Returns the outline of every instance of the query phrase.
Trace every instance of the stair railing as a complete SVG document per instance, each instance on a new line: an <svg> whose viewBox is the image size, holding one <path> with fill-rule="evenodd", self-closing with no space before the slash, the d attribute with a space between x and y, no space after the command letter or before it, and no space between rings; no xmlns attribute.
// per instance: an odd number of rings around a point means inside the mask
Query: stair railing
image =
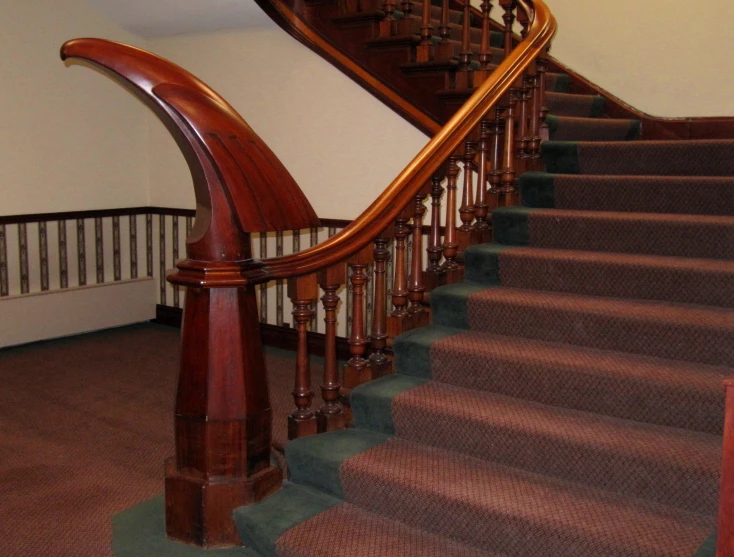
<svg viewBox="0 0 734 557"><path fill-rule="evenodd" d="M512 6L527 13L528 29L525 38L510 52L495 71L487 74L474 94L373 203L347 227L323 243L291 255L255 260L250 253L251 232L307 228L320 225L308 201L277 158L224 99L189 73L167 61L139 49L99 39L76 39L62 46L62 58L86 61L121 83L153 109L172 134L184 154L192 174L197 204L196 222L187 241L187 256L167 278L186 289L180 374L175 414L176 455L166 462L166 526L169 537L201 546L214 547L239 543L231 518L232 509L261 499L279 488L283 473L270 464L271 414L254 287L269 280L287 280L299 338L294 397L296 408L289 418L290 438L343 427L346 419L337 400L342 385L337 374L334 323L338 289L349 279L354 309L349 342L351 357L344 370L343 382L348 388L390 371L387 355L391 337L411 327L428 323L423 297L428 277L436 284L457 279L461 274L456 223L459 160L470 175L476 173L477 207L486 225L486 194L507 198L514 183L514 89L521 88L537 57L545 52L557 25L543 0L516 0ZM317 284L322 287L327 329L325 376L322 388L324 404L317 413L310 409L313 397L305 337L317 296ZM363 313L368 266L375 266L375 305L386 307L388 292L386 281L387 241L394 235L396 244L395 281L391 292L394 311L374 311L370 337ZM440 247L445 261L438 259L440 219L432 215L427 267L423 272L422 233L427 195L437 207L444 178L450 191L444 240ZM502 182L492 189L489 178L498 173ZM503 144L497 141L502 126L506 135Z"/></svg>

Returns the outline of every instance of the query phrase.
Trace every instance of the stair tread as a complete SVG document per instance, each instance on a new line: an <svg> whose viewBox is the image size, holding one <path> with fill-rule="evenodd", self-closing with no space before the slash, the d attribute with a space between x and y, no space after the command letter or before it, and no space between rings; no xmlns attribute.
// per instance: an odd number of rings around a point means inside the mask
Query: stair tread
<svg viewBox="0 0 734 557"><path fill-rule="evenodd" d="M550 140L557 141L625 141L638 138L640 131L640 121L632 119L615 119L557 115L549 114L546 119L549 128Z"/></svg>
<svg viewBox="0 0 734 557"><path fill-rule="evenodd" d="M714 527L715 517L705 516L554 478L547 477L453 452L400 439L394 438L342 463L341 474L347 501L374 512L393 517L483 549L506 552L513 555L564 555L587 552L594 555L616 556L691 555ZM529 530L535 533L532 540L526 534Z"/></svg>
<svg viewBox="0 0 734 557"><path fill-rule="evenodd" d="M453 540L440 536L369 511L347 502L331 508L286 532L277 542L278 555L298 555L304 557L372 557L378 555L398 555L402 557L503 557L503 554L481 550Z"/></svg>
<svg viewBox="0 0 734 557"><path fill-rule="evenodd" d="M391 401L395 431L397 437L546 475L561 478L705 514L715 514L719 475L721 437L710 434L644 423L572 409L556 407L485 391L479 391L430 380L397 396Z"/></svg>
<svg viewBox="0 0 734 557"><path fill-rule="evenodd" d="M434 324L456 326L510 336L518 336L608 350L614 350L672 359L718 365L729 365L734 359L734 310L726 308L676 303L603 297L476 284L461 283L438 288L432 292L432 308Z"/></svg>
<svg viewBox="0 0 734 557"><path fill-rule="evenodd" d="M502 251L498 256L500 284L505 286L610 297L666 301L724 307L734 307L734 260L698 259L685 257L589 251L525 246Z"/></svg>

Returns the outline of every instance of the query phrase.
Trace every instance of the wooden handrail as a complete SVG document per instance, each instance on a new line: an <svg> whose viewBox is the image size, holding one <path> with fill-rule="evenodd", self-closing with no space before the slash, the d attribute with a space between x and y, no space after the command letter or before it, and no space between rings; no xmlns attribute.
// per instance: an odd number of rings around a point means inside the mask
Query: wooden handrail
<svg viewBox="0 0 734 557"><path fill-rule="evenodd" d="M552 39L557 27L555 18L542 0L523 0L518 3L527 11L532 21L527 37L514 49L462 107L364 212L342 231L321 244L292 255L265 259L250 268L245 265L241 271L241 285L312 273L343 260L362 249L392 222L439 169L447 158L461 145L467 135L478 126L485 114L498 103Z"/></svg>

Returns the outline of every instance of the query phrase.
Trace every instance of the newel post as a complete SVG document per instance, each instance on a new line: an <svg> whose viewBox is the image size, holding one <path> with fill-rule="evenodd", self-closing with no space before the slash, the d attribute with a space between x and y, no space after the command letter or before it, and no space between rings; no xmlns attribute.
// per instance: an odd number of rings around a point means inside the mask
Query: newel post
<svg viewBox="0 0 734 557"><path fill-rule="evenodd" d="M723 381L726 393L726 402L723 441L721 476L719 499L718 530L716 548L716 557L734 557L734 376Z"/></svg>
<svg viewBox="0 0 734 557"><path fill-rule="evenodd" d="M240 544L231 516L233 509L259 500L281 487L282 472L270 465L271 411L255 294L255 283L262 279L260 263L251 259L250 233L320 227L314 210L284 166L227 101L189 72L164 59L137 48L100 39L74 39L61 46L62 60L86 59L150 106L175 139L191 171L197 207L196 220L187 240L186 258L168 278L172 283L187 288L183 320L180 372L174 417L175 455L165 462L166 531L170 538L206 548Z"/></svg>

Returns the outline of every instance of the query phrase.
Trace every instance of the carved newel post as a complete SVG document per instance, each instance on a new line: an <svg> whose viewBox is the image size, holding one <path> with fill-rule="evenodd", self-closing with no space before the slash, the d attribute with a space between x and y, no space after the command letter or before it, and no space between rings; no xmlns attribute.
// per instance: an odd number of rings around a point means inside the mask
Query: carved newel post
<svg viewBox="0 0 734 557"><path fill-rule="evenodd" d="M278 159L228 103L193 75L161 58L129 46L96 39L77 39L62 46L62 58L86 59L111 77L125 82L130 91L150 106L176 139L192 172L197 206L196 222L187 240L187 257L167 279L187 288L183 320L181 362L175 413L175 455L165 462L166 529L170 538L208 548L240 543L230 516L234 508L256 501L280 488L282 473L270 465L271 413L255 296L258 262L251 259L250 232L307 228L320 225L308 201Z"/></svg>

